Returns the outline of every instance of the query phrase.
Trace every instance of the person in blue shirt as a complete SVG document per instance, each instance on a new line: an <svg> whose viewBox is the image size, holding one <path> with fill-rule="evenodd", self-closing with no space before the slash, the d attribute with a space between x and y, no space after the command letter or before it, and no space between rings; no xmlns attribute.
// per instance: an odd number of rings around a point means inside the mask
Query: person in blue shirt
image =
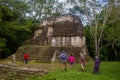
<svg viewBox="0 0 120 80"><path fill-rule="evenodd" d="M68 58L67 54L63 51L62 51L59 56L60 60L61 58L61 62L62 62L64 66L64 70L67 71L67 63L66 63Z"/></svg>

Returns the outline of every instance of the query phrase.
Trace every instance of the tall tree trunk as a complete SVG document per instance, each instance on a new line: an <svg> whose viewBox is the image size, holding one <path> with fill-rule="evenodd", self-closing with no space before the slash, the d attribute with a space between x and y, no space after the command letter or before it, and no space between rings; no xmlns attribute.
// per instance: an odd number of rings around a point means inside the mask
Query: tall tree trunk
<svg viewBox="0 0 120 80"><path fill-rule="evenodd" d="M117 52L115 48L114 41L112 43L112 47L114 52L116 61L117 61Z"/></svg>

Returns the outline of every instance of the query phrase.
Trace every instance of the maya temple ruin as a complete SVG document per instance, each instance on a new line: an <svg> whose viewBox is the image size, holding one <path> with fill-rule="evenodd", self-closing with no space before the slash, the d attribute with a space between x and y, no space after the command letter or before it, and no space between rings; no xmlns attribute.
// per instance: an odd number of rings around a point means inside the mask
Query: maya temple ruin
<svg viewBox="0 0 120 80"><path fill-rule="evenodd" d="M27 52L29 55L29 59L31 60L35 60L37 62L52 62L59 61L58 58L58 54L59 56L60 51L64 50L67 53L68 57L71 53L72 54L76 57L76 62L78 61L77 58L79 58L79 53L81 53L86 56L88 53L86 45L86 39L83 30L83 26L81 21L79 17L71 14L64 14L56 17L52 17L44 19L40 25L42 28L35 30L33 37L30 41L29 44L19 47L15 54L16 54L16 59L22 61L23 59L23 54Z"/></svg>

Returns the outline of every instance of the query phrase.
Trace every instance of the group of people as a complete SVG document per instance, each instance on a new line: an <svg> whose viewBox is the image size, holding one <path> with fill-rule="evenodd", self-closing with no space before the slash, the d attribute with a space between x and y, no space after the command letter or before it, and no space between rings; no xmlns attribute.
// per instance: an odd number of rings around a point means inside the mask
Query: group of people
<svg viewBox="0 0 120 80"><path fill-rule="evenodd" d="M64 68L64 70L67 71L67 61L69 61L70 67L73 67L75 60L75 58L72 53L70 56L66 56L68 55L63 51L62 51L59 56L59 59L60 57L62 64L63 62ZM97 73L98 75L99 73L99 71L100 61L98 57L95 57L94 63L93 74ZM80 62L81 67L81 71L85 71L86 60L83 54L80 54L79 62Z"/></svg>
<svg viewBox="0 0 120 80"><path fill-rule="evenodd" d="M61 58L61 62L62 62L64 66L64 70L67 71L67 61L69 61L70 67L73 67L75 60L75 58L72 53L70 56L66 56L68 55L63 51L62 51L59 56L60 60ZM97 73L98 74L99 74L99 70L100 62L99 57L96 56L94 62L93 74ZM86 60L83 54L80 54L79 62L80 62L81 67L81 71L85 71ZM28 62L28 56L29 58L28 53L25 53L24 56L24 60L27 65Z"/></svg>

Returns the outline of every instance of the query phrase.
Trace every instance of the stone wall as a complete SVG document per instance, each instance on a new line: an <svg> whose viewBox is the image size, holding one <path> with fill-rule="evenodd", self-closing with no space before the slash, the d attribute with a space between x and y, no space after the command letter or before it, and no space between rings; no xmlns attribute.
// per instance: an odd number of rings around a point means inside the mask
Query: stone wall
<svg viewBox="0 0 120 80"><path fill-rule="evenodd" d="M66 16L60 16L56 18L54 18L51 20L44 20L42 24L42 26L49 25L54 24L52 23L59 22L68 21L73 22L73 17L70 16L72 15L68 15Z"/></svg>
<svg viewBox="0 0 120 80"><path fill-rule="evenodd" d="M54 23L67 21L79 23L80 18L79 20L79 18L74 16L70 14L66 15L61 15L55 18L51 18L43 21L42 24L42 26L49 25L53 24Z"/></svg>
<svg viewBox="0 0 120 80"><path fill-rule="evenodd" d="M83 37L77 36L74 37L52 37L51 44L53 46L68 46L81 47L84 45L86 45L85 41L86 43L84 35Z"/></svg>

